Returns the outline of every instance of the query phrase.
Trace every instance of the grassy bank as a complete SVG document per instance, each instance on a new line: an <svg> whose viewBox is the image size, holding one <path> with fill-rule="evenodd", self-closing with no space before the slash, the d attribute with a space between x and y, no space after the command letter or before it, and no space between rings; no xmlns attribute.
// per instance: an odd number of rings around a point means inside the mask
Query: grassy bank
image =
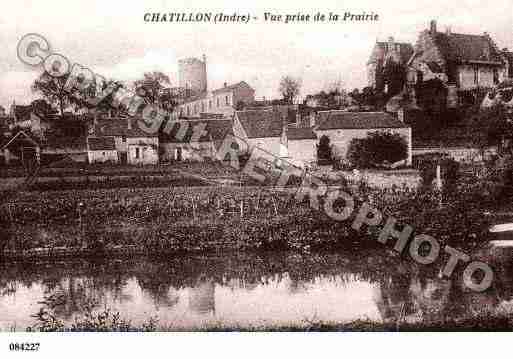
<svg viewBox="0 0 513 359"><path fill-rule="evenodd" d="M279 325L228 326L220 322L216 324L210 324L196 328L185 328L177 329L171 324L160 323L154 317L139 325L135 325L130 321L122 318L119 313L114 313L107 309L101 312L87 313L76 319L72 325L66 325L58 320L49 312L40 312L38 316L38 324L26 329L29 331L56 332L125 332L158 331L162 332L183 331L218 332L310 332L421 332L444 331L468 332L473 331L487 331L492 332L513 330L513 317L509 315L478 315L465 318L436 321L422 320L413 323L401 322L380 322L363 319L340 323L334 322L316 322L302 321L295 324L283 326Z"/></svg>

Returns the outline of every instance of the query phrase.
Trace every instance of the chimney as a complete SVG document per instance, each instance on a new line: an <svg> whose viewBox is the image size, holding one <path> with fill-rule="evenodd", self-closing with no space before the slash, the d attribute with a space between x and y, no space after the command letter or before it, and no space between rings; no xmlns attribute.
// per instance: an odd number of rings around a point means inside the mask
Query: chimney
<svg viewBox="0 0 513 359"><path fill-rule="evenodd" d="M204 53L202 56L202 60L205 64L206 62L206 56Z"/></svg>
<svg viewBox="0 0 513 359"><path fill-rule="evenodd" d="M437 25L436 20L431 20L430 23L430 33L431 35L435 35L437 31Z"/></svg>
<svg viewBox="0 0 513 359"><path fill-rule="evenodd" d="M127 117L127 126L128 130L132 130L132 124L131 117Z"/></svg>

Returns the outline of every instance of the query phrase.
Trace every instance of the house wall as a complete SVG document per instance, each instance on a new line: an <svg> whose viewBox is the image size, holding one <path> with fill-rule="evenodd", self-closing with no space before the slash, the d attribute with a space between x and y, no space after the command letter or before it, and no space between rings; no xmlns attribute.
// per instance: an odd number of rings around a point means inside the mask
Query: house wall
<svg viewBox="0 0 513 359"><path fill-rule="evenodd" d="M89 150L87 154L89 163L102 163L110 161L116 163L118 162L118 152L115 150L95 151Z"/></svg>
<svg viewBox="0 0 513 359"><path fill-rule="evenodd" d="M245 104L249 104L254 102L255 98L254 96L255 92L253 89L243 86L239 88L237 88L234 92L233 103L233 107L236 107L237 103L240 101L244 102Z"/></svg>
<svg viewBox="0 0 513 359"><path fill-rule="evenodd" d="M249 145L252 149L256 147L258 152L258 156L262 157L269 160L273 161L275 158L280 156L280 146L281 146L279 137L270 137L266 138L254 138L246 140Z"/></svg>
<svg viewBox="0 0 513 359"><path fill-rule="evenodd" d="M328 136L333 147L333 153L336 158L346 158L349 145L352 139L359 139L366 138L369 133L379 131L387 131L393 133L397 133L403 137L406 141L408 146L408 152L407 165L411 165L412 161L412 149L411 128L392 128L388 129L340 129L320 130L316 131L317 135L319 139L324 135Z"/></svg>
<svg viewBox="0 0 513 359"><path fill-rule="evenodd" d="M212 142L193 142L191 143L165 143L161 144L161 149L160 156L161 160L167 161L178 160L178 150L182 151L181 152L181 159L184 160L198 161L202 161L206 158L214 158L215 156L214 147Z"/></svg>
<svg viewBox="0 0 513 359"><path fill-rule="evenodd" d="M158 137L130 137L126 139L126 143L123 145L126 146L127 160L129 164L158 164ZM139 150L139 157L136 156L137 152L137 147Z"/></svg>
<svg viewBox="0 0 513 359"><path fill-rule="evenodd" d="M317 140L311 139L304 139L300 140L288 140L288 153L290 158L295 162L304 163L304 164L316 161L317 154L316 153L316 148Z"/></svg>
<svg viewBox="0 0 513 359"><path fill-rule="evenodd" d="M185 103L179 106L177 110L182 116L189 117L199 117L201 113L213 113L222 114L226 117L230 117L235 113L234 104L234 96L233 91L228 91L215 95L212 93L208 93L206 97L195 101ZM228 97L228 100L225 98Z"/></svg>
<svg viewBox="0 0 513 359"><path fill-rule="evenodd" d="M153 164L157 164L159 159L157 149L151 146L144 144L139 144L135 145L128 145L128 163L131 164L136 165Z"/></svg>
<svg viewBox="0 0 513 359"><path fill-rule="evenodd" d="M496 148L492 147L488 148L483 151L479 148L459 147L418 147L413 150L413 155L416 156L429 154L444 153L456 161L469 164L482 162L484 159L488 158L496 153Z"/></svg>
<svg viewBox="0 0 513 359"><path fill-rule="evenodd" d="M457 67L458 77L458 83L459 87L463 90L472 89L478 87L492 87L496 85L494 82L494 67L490 66L470 65L461 65ZM500 71L498 71L498 80L500 81L504 78L504 74L505 70L503 69L495 68ZM478 72L477 78L478 82L475 82L475 68Z"/></svg>

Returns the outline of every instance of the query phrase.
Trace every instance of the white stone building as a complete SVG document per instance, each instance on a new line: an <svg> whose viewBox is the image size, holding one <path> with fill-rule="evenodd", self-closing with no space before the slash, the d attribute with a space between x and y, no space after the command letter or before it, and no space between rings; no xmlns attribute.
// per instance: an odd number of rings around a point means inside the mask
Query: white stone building
<svg viewBox="0 0 513 359"><path fill-rule="evenodd" d="M259 156L272 161L278 158L285 159L295 165L302 167L316 160L316 147L317 137L311 128L299 128L289 125L287 117L281 112L270 109L266 110L257 110L237 111L234 117L234 135L241 139L241 147L257 148Z"/></svg>
<svg viewBox="0 0 513 359"><path fill-rule="evenodd" d="M410 127L393 116L384 112L356 112L334 111L319 111L318 116L317 125L315 131L319 139L325 135L329 138L333 148L334 156L342 159L346 158L347 152L352 139L358 138L359 139L367 137L369 133L379 131L387 131L393 133L397 133L403 137L407 143L408 149L407 165L411 165L412 161L412 136Z"/></svg>
<svg viewBox="0 0 513 359"><path fill-rule="evenodd" d="M122 164L132 164L136 165L153 164L157 164L159 160L158 152L159 144L158 133L149 133L140 128L138 123L139 119L134 117L118 118L109 118L98 120L93 127L88 139L93 138L109 137L113 139L118 156L118 161Z"/></svg>

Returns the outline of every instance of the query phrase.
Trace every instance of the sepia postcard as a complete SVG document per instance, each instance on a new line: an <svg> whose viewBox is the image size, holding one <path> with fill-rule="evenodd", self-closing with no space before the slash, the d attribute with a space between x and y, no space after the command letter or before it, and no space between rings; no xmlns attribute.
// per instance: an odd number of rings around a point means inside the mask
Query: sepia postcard
<svg viewBox="0 0 513 359"><path fill-rule="evenodd" d="M360 0L304 2L167 1L125 2L85 1L73 2L21 0L5 4L0 20L0 208L0 332L10 338L2 349L8 354L44 351L44 332L167 332L166 338L186 332L505 332L513 330L513 4L511 0L395 1Z"/></svg>

